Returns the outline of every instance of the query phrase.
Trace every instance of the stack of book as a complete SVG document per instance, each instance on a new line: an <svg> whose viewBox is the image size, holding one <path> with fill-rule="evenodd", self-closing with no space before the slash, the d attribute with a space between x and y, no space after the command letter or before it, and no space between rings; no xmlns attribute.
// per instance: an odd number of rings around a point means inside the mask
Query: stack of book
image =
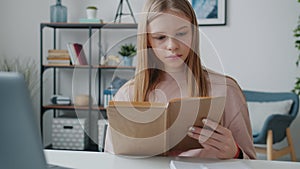
<svg viewBox="0 0 300 169"><path fill-rule="evenodd" d="M82 44L69 42L68 44L67 42L67 47L71 60L72 64L75 65L86 65L88 64L86 56L84 51L83 46Z"/></svg>
<svg viewBox="0 0 300 169"><path fill-rule="evenodd" d="M63 105L67 105L71 104L71 99L69 97L58 95L53 95L50 100L52 100L50 101L54 104Z"/></svg>
<svg viewBox="0 0 300 169"><path fill-rule="evenodd" d="M47 60L49 65L70 65L70 57L68 51L69 50L61 50L51 49L53 50L48 50L48 55Z"/></svg>

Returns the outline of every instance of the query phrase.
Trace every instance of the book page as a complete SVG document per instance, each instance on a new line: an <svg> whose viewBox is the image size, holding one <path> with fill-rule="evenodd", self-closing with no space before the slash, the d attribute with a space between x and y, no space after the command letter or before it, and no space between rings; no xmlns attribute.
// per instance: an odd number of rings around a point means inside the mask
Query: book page
<svg viewBox="0 0 300 169"><path fill-rule="evenodd" d="M199 126L203 126L202 119L207 118L216 122L220 122L224 106L224 97L208 98L193 97L191 98L177 99L173 100L168 104L161 103L139 102L111 101L107 109L108 120L111 130L111 134L113 147L115 154L130 155L145 155L150 156L157 155L161 155L169 150L184 151L197 148L202 148L198 141L187 136L188 128L194 125Z"/></svg>
<svg viewBox="0 0 300 169"><path fill-rule="evenodd" d="M166 133L165 135L166 127L166 115L165 111L168 104L158 103L146 103L124 102L115 102L111 101L107 109L107 114L111 132L112 141L114 152L121 155L134 155L151 156L160 154L166 151Z"/></svg>
<svg viewBox="0 0 300 169"><path fill-rule="evenodd" d="M172 151L185 151L193 149L202 148L201 144L196 140L188 136L187 135L188 129L192 126L204 127L202 121L205 117L215 122L220 123L221 118L223 114L225 102L225 97L189 97L191 98L186 98L171 100L168 107L167 112L167 116L168 122L167 126L168 130L168 148Z"/></svg>

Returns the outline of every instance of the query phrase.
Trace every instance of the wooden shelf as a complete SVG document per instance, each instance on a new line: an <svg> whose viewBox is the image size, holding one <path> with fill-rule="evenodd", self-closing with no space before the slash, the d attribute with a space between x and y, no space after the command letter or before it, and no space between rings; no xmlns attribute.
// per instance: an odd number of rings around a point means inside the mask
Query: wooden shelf
<svg viewBox="0 0 300 169"><path fill-rule="evenodd" d="M89 68L89 65L62 65L48 64L44 64L43 67L46 68L72 68L70 69L79 68Z"/></svg>
<svg viewBox="0 0 300 169"><path fill-rule="evenodd" d="M48 68L70 68L72 69L77 68L81 68L85 69L89 68L89 65L56 65L52 64L48 65L49 64L44 64L43 67ZM99 68L100 69L135 69L135 67L133 66L109 66L103 65L105 66L99 65L92 65L91 68L95 69Z"/></svg>
<svg viewBox="0 0 300 169"><path fill-rule="evenodd" d="M137 24L133 23L82 23L71 22L67 23L42 23L40 24L41 28L47 27L54 28L62 28L69 29L67 28L74 29L89 29L87 28L96 29L96 28L99 29L135 29L137 28Z"/></svg>
<svg viewBox="0 0 300 169"><path fill-rule="evenodd" d="M135 67L133 66L95 66L96 68L105 69L135 69Z"/></svg>
<svg viewBox="0 0 300 169"><path fill-rule="evenodd" d="M54 109L69 110L89 110L89 107L88 106L84 106L68 105L59 105L52 104L43 106L45 109ZM92 110L107 110L104 107L95 105L92 105Z"/></svg>

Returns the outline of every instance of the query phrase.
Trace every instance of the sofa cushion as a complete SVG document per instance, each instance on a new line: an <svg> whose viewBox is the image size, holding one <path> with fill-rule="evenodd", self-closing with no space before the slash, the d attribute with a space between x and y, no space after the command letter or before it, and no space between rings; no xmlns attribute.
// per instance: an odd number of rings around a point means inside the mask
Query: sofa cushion
<svg viewBox="0 0 300 169"><path fill-rule="evenodd" d="M247 103L249 112L251 125L252 127L252 131L253 135L257 135L261 130L264 124L264 123L269 116L275 114L280 114L284 115L285 114L289 114L293 100L282 100L284 101L260 102L252 102L248 101Z"/></svg>

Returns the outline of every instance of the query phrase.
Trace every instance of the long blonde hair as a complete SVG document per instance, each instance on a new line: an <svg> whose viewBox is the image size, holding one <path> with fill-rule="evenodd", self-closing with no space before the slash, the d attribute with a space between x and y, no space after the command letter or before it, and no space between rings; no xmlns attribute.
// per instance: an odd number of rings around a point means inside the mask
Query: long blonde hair
<svg viewBox="0 0 300 169"><path fill-rule="evenodd" d="M136 75L134 81L134 101L147 101L149 94L159 83L162 79L163 71L155 68L162 65L153 65L162 63L155 57L150 57L150 55L154 55L153 51L149 45L147 30L148 23L154 18L156 14L164 12L168 10L180 13L191 19L192 26L193 38L191 46L191 49L185 62L189 71L187 71L187 78L188 92L189 96L208 96L207 82L204 70L201 64L199 49L199 33L197 19L192 7L187 0L147 0L144 7L143 12L144 12L138 26L138 30L137 45L138 52L137 56L138 62L136 69Z"/></svg>

